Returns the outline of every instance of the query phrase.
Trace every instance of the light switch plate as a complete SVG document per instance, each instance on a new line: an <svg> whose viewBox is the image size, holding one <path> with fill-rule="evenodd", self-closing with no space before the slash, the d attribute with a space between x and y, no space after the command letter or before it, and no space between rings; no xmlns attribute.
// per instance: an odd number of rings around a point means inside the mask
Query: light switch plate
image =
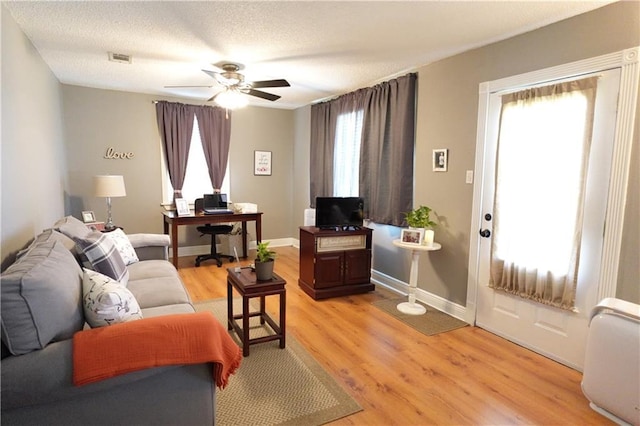
<svg viewBox="0 0 640 426"><path fill-rule="evenodd" d="M467 170L466 172L466 176L465 183L470 184L474 183L473 182L473 170Z"/></svg>

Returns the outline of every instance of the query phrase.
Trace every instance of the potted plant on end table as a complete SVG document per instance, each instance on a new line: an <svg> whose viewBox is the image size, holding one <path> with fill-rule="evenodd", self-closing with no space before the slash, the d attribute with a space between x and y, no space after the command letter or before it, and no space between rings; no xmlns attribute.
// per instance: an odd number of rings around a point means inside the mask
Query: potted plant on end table
<svg viewBox="0 0 640 426"><path fill-rule="evenodd" d="M268 248L269 242L259 242L257 245L257 250L255 264L256 279L259 281L271 280L273 276L274 260L276 256L276 252L271 250Z"/></svg>
<svg viewBox="0 0 640 426"><path fill-rule="evenodd" d="M419 229L425 229L423 244L426 245L431 245L434 240L434 231L433 229L436 225L436 223L430 220L430 214L433 209L422 205L417 208L409 212L405 213L405 220L410 228Z"/></svg>

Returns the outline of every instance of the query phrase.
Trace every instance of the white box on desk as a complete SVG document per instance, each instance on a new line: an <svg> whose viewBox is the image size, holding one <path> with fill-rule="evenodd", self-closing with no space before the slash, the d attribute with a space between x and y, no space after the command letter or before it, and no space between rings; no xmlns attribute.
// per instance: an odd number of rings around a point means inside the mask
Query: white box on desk
<svg viewBox="0 0 640 426"><path fill-rule="evenodd" d="M257 204L251 203L233 203L233 207L235 212L242 213L257 213L258 211Z"/></svg>

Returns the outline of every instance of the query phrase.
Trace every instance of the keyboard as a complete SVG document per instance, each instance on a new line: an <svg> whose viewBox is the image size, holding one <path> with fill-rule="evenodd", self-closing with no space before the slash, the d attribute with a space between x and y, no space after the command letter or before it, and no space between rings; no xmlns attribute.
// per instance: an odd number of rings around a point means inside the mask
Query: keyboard
<svg viewBox="0 0 640 426"><path fill-rule="evenodd" d="M204 214L233 214L233 211L229 209L215 208L207 208L203 209L203 211Z"/></svg>

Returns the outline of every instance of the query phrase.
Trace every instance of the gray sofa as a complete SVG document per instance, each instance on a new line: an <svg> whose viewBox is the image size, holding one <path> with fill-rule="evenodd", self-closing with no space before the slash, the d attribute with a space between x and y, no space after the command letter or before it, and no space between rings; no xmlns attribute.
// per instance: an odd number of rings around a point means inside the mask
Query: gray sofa
<svg viewBox="0 0 640 426"><path fill-rule="evenodd" d="M162 425L213 425L215 417L215 383L212 372L212 363L152 368L119 376L82 386L72 384L72 335L85 328L82 300L82 271L75 242L68 235L82 231L83 223L68 217L58 222L54 228L38 235L28 248L19 253L15 262L2 273L2 350L1 373L1 421L3 425L19 424L48 425ZM194 309L175 267L168 261L169 236L146 234L127 235L140 261L127 266L129 278L127 286L139 304L144 318L170 314L193 313Z"/></svg>

